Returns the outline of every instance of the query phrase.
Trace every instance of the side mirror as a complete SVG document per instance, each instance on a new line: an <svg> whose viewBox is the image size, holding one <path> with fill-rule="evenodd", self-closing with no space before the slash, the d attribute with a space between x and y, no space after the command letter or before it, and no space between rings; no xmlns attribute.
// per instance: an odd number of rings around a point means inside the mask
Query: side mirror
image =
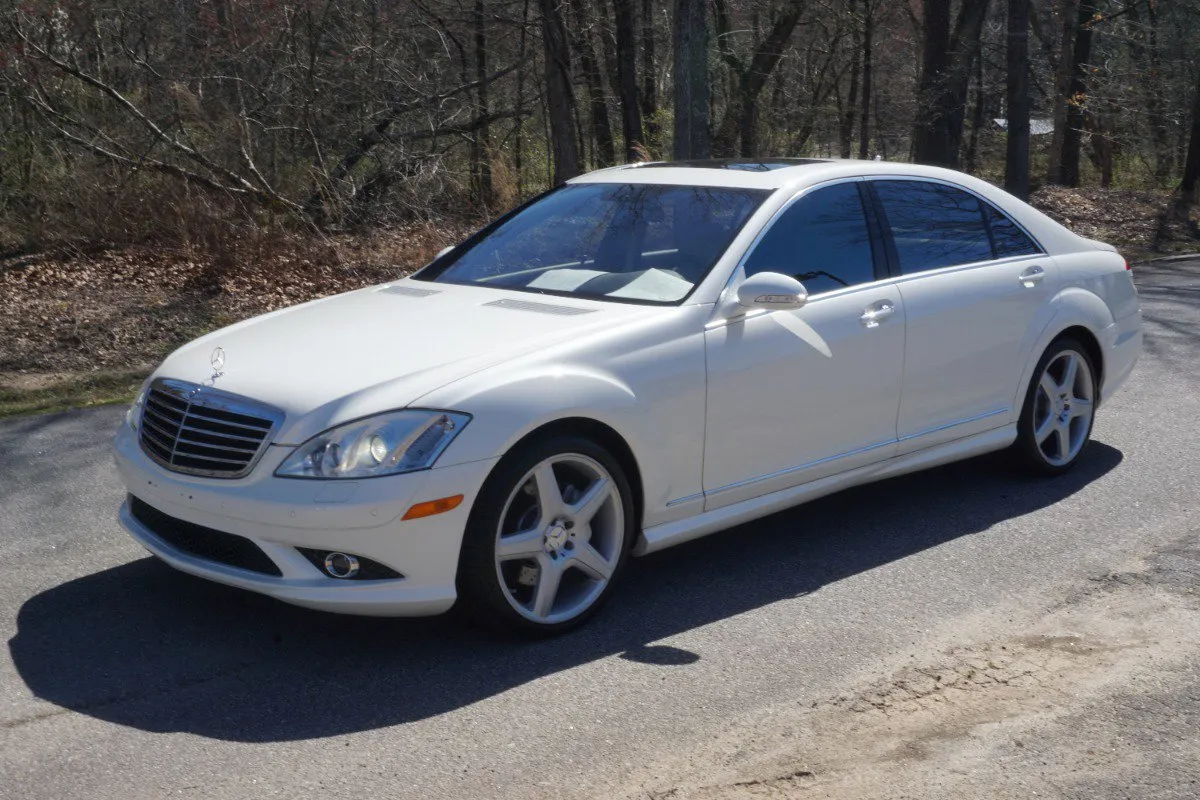
<svg viewBox="0 0 1200 800"><path fill-rule="evenodd" d="M738 304L747 308L759 308L775 310L783 309L794 310L800 308L807 302L808 294L801 282L785 274L770 272L763 272L750 276L737 287Z"/></svg>

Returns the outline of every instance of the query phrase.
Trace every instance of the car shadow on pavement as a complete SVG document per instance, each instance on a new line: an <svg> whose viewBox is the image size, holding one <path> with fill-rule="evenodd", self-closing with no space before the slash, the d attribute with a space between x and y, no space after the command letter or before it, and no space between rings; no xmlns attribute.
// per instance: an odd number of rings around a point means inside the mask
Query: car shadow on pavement
<svg viewBox="0 0 1200 800"><path fill-rule="evenodd" d="M584 628L560 638L533 642L506 640L442 618L407 620L342 617L298 608L187 576L149 557L68 582L30 598L19 611L17 635L9 642L12 661L35 696L80 713L151 732L179 731L226 740L260 742L326 737L420 720L467 706L544 676L609 656L686 670L700 655L653 642L778 601L802 596L826 585L1059 502L1115 468L1123 459L1119 450L1094 441L1086 458L1066 476L1044 481L1015 475L996 457L985 457L854 489L632 562L612 602Z"/></svg>

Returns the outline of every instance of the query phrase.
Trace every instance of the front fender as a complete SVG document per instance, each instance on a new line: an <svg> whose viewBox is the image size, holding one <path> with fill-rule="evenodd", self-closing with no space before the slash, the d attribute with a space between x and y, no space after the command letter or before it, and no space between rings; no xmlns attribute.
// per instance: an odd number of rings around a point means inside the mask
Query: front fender
<svg viewBox="0 0 1200 800"><path fill-rule="evenodd" d="M529 370L517 375L506 375L503 383L477 391L468 401L453 404L472 413L474 419L442 457L441 463L449 465L488 458L507 452L515 444L534 430L557 420L575 417L585 417L606 424L621 434L637 453L632 439L643 445L652 443L653 433L646 430L653 427L643 422L644 411L638 407L636 393L616 376L579 367L563 367L557 369Z"/></svg>

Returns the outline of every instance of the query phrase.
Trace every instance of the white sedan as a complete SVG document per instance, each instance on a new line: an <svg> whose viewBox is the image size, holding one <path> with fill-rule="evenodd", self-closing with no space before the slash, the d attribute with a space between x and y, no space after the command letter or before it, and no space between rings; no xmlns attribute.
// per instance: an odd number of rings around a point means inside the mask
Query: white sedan
<svg viewBox="0 0 1200 800"><path fill-rule="evenodd" d="M147 382L115 440L116 463L129 493L119 519L142 545L183 572L323 610L376 615L434 615L458 603L475 619L525 632L554 633L581 623L609 596L629 556L652 552L855 485L1006 448L1030 468L1053 475L1071 467L1084 454L1097 408L1127 380L1142 347L1139 304L1126 261L1109 245L1081 238L997 188L961 173L904 164L779 159L632 165L583 175L509 213L408 278L271 313L207 335L173 353Z"/></svg>

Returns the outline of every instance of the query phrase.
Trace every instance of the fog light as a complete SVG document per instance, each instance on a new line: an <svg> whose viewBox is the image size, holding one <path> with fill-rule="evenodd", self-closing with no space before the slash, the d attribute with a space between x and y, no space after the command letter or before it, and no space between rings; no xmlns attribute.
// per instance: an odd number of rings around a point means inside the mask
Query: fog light
<svg viewBox="0 0 1200 800"><path fill-rule="evenodd" d="M354 577L360 571L360 563L355 556L339 552L331 552L324 557L324 568L327 574L335 578L346 579Z"/></svg>

